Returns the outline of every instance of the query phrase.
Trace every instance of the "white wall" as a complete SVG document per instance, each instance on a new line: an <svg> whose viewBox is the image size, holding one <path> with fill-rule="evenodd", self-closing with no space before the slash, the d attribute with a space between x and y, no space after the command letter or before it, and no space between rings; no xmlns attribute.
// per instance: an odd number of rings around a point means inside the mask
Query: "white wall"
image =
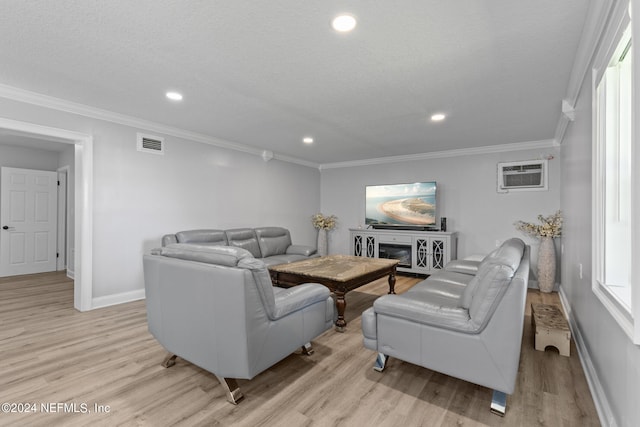
<svg viewBox="0 0 640 427"><path fill-rule="evenodd" d="M310 221L311 215L319 210L320 172L316 169L275 160L265 162L258 156L189 141L140 129L0 98L0 117L34 123L94 135L93 213L93 298L117 301L119 295L128 295L143 290L142 253L158 245L163 234L191 228L222 228L279 225L290 229L294 243L315 245L315 232ZM165 136L166 152L164 156L142 153L136 151L136 131Z"/></svg>
<svg viewBox="0 0 640 427"><path fill-rule="evenodd" d="M13 145L6 145L2 144L12 142L9 135L0 136L0 166L5 167L10 167L28 169L52 171L56 171L59 164L59 153L51 151L34 148L30 148Z"/></svg>
<svg viewBox="0 0 640 427"><path fill-rule="evenodd" d="M636 426L640 423L640 347L634 345L592 291L592 196L591 192L592 178L592 102L591 73L587 74L578 98L575 121L570 124L562 144L562 207L565 214L564 243L561 288L570 312L570 319L574 328L574 336L583 360L583 365L592 385L592 393L607 426ZM640 51L634 43L634 57ZM583 276L578 276L581 263ZM635 100L635 106L640 106L639 100Z"/></svg>
<svg viewBox="0 0 640 427"><path fill-rule="evenodd" d="M277 225L289 228L295 243L313 244L314 240L310 217L318 207L319 175L317 170L276 161L265 162L259 157L165 136L166 154L162 156L138 152L135 147L135 129L111 125L106 133L95 133L94 150L94 296L99 297L111 292L127 292L133 283L142 286L141 258L143 253L159 245L162 234L188 229L201 228L227 228ZM124 267L122 272L113 272L113 261Z"/></svg>
<svg viewBox="0 0 640 427"><path fill-rule="evenodd" d="M533 246L532 255L535 264L538 241L523 234L515 229L514 224L517 220L537 222L537 214L549 215L560 208L560 152L556 147L537 150L516 151L475 155L462 155L453 157L323 170L321 184L321 206L323 213L338 215L339 227L330 234L330 253L349 253L349 229L364 225L366 185L400 183L437 180L437 217L447 217L447 231L458 231L458 258L476 254L486 254L496 247L496 241L503 241L511 237L520 237ZM525 191L506 193L496 193L497 175L497 162L536 159L552 154L555 158L549 162L549 191Z"/></svg>

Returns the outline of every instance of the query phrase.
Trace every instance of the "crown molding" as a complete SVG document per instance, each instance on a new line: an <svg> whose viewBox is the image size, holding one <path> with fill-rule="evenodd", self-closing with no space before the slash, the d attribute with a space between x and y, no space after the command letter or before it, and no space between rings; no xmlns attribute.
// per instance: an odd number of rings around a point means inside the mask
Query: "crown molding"
<svg viewBox="0 0 640 427"><path fill-rule="evenodd" d="M622 3L618 0L600 0L602 1L590 2L586 18L570 76L566 94L564 101L570 105L575 105L582 86L587 75L604 31L610 15L614 7L618 3Z"/></svg>
<svg viewBox="0 0 640 427"><path fill-rule="evenodd" d="M37 106L74 114L90 118L109 122L163 134L192 141L254 155L262 158L266 150L249 146L199 133L193 132L159 123L90 106L14 87L0 84L0 97ZM284 155L273 153L273 158L284 161L314 168L319 168L319 164L314 163Z"/></svg>
<svg viewBox="0 0 640 427"><path fill-rule="evenodd" d="M567 115L565 110L568 106L572 109L576 105L578 96L590 70L610 16L615 7L623 2L619 0L603 0L599 1L592 1L589 5L585 22L571 72L566 94L562 102L562 113L558 121L554 138L560 144L562 144L569 122L575 120L575 113L573 110L571 115Z"/></svg>
<svg viewBox="0 0 640 427"><path fill-rule="evenodd" d="M317 163L303 160L298 158L292 157L282 154L274 153L274 159L282 161L296 164L316 169L320 169L321 165Z"/></svg>
<svg viewBox="0 0 640 427"><path fill-rule="evenodd" d="M555 140L547 140L496 145L474 148L458 149L416 154L322 164L311 162L263 149L256 148L194 132L126 115L25 90L6 85L0 84L0 97L95 119L105 121L201 143L254 155L264 159L265 157L321 170L356 166L371 165L461 156L557 147Z"/></svg>
<svg viewBox="0 0 640 427"><path fill-rule="evenodd" d="M456 149L417 154L368 159L324 164L320 165L320 170L330 169L385 164L412 161L417 161L453 157L517 151L553 148L560 147L554 139L546 140L503 144L472 148Z"/></svg>

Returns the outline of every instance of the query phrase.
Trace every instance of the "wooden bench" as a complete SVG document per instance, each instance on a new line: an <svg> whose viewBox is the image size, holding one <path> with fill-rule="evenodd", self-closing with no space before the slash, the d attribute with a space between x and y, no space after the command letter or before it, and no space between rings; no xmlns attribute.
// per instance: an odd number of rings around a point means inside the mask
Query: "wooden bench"
<svg viewBox="0 0 640 427"><path fill-rule="evenodd" d="M570 338L571 334L566 320L559 308L555 305L541 304L531 304L532 316L532 323L535 335L535 349L544 352L547 346L552 346L558 349L560 355L570 357Z"/></svg>

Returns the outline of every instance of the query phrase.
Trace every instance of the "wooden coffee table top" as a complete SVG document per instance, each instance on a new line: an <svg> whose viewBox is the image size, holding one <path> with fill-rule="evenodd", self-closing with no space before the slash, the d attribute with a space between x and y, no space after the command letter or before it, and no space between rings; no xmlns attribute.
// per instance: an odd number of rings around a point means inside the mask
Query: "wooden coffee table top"
<svg viewBox="0 0 640 427"><path fill-rule="evenodd" d="M387 259L371 258L343 255L329 255L331 256L320 257L269 267L270 271L278 273L289 273L312 278L323 278L339 282L346 282L382 270L387 270L400 262L394 259Z"/></svg>
<svg viewBox="0 0 640 427"><path fill-rule="evenodd" d="M335 327L339 331L344 331L346 321L344 316L346 305L345 294L350 291L387 275L389 276L389 293L394 294L396 267L399 261L394 259L384 259L360 257L344 255L331 255L269 267L271 279L274 285L285 287L295 286L304 283L320 283L333 292L336 298L336 307L338 314Z"/></svg>

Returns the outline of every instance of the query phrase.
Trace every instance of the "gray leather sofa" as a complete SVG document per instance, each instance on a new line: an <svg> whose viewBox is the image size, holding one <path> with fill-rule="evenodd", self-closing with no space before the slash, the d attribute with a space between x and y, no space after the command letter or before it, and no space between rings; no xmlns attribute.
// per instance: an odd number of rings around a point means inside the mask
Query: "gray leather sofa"
<svg viewBox="0 0 640 427"><path fill-rule="evenodd" d="M261 227L257 228L241 228L225 230L205 229L181 231L174 234L168 234L162 237L162 246L178 243L193 244L208 246L230 246L239 247L247 250L256 258L261 260L268 266L287 263L319 256L316 252L316 248L304 245L293 245L289 230L281 227Z"/></svg>
<svg viewBox="0 0 640 427"><path fill-rule="evenodd" d="M379 352L374 369L382 372L390 356L455 377L493 389L491 411L503 415L506 409L506 394L513 394L519 365L529 268L529 249L522 240L514 238L506 241L481 261L452 261L441 271L432 275L403 294L381 296L362 314L362 326L365 347Z"/></svg>
<svg viewBox="0 0 640 427"><path fill-rule="evenodd" d="M335 320L335 303L324 285L307 283L287 289L273 287L268 270L263 262L254 258L247 249L229 246L209 246L173 243L143 256L148 326L150 332L169 353L162 366L171 367L178 356L214 374L225 388L228 400L235 404L242 398L236 379L251 379L301 347L306 354L312 353L310 341L332 327Z"/></svg>

